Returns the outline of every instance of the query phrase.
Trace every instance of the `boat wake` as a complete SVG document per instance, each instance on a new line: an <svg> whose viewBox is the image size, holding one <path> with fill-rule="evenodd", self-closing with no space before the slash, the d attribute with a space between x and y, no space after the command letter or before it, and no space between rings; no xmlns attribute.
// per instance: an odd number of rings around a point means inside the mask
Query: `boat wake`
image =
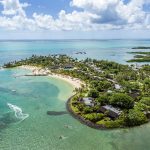
<svg viewBox="0 0 150 150"><path fill-rule="evenodd" d="M9 103L7 103L7 106L15 113L15 117L20 120L20 122L24 120L29 117L29 114L25 114L23 113L21 108L15 105L13 105Z"/></svg>

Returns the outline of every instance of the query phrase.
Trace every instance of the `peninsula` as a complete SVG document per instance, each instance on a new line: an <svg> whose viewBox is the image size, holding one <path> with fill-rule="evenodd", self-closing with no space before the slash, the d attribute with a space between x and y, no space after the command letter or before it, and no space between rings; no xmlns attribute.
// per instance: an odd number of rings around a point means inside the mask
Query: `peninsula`
<svg viewBox="0 0 150 150"><path fill-rule="evenodd" d="M124 65L113 62L108 61L91 59L79 60L72 58L66 55L59 55L39 56L33 55L33 56L24 60L17 61L11 62L4 64L3 68L10 68L24 66L30 66L35 67L32 71L32 75L53 75L62 76L68 78L76 79L75 82L79 82L81 84L75 88L75 95L70 98L67 103L67 107L70 113L77 119L83 123L91 127L99 129L116 128L137 126L145 123L149 121L150 115L150 65L137 66L133 65Z"/></svg>

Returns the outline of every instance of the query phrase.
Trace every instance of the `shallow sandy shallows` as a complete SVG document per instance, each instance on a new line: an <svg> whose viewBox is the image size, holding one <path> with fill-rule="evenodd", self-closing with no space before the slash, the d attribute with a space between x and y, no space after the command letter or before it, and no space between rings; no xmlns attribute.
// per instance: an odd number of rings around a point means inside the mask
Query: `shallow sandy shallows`
<svg viewBox="0 0 150 150"><path fill-rule="evenodd" d="M71 84L71 86L72 84L74 88L81 88L83 84L84 85L86 84L84 83L80 80L76 78L73 78L69 76L58 74L52 73L48 73L47 77L48 76L54 78L60 79L65 81ZM33 71L37 73L38 74L40 72L44 73L43 74L47 72L47 70L45 70L39 67L33 66L26 65L18 67L20 68L30 70L33 72Z"/></svg>

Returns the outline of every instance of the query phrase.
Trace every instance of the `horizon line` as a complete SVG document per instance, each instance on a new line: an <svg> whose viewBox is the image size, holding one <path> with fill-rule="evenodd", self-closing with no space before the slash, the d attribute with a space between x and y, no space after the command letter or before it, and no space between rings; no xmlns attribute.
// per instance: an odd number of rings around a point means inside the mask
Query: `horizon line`
<svg viewBox="0 0 150 150"><path fill-rule="evenodd" d="M88 39L84 38L83 39L81 38L82 39L78 38L80 39L74 38L76 39L72 38L71 39L67 38L63 38L65 39L59 38L61 39L57 38L59 39L55 38L57 39L0 39L0 41L46 41L61 40L150 40L150 38L91 38L93 39L87 38Z"/></svg>

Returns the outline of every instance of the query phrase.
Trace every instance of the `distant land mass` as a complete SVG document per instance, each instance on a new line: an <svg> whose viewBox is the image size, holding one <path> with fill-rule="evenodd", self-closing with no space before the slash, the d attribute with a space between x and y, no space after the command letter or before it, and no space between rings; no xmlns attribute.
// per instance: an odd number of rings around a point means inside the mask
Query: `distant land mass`
<svg viewBox="0 0 150 150"><path fill-rule="evenodd" d="M150 47L138 46L140 47L134 47L131 49L150 49Z"/></svg>

